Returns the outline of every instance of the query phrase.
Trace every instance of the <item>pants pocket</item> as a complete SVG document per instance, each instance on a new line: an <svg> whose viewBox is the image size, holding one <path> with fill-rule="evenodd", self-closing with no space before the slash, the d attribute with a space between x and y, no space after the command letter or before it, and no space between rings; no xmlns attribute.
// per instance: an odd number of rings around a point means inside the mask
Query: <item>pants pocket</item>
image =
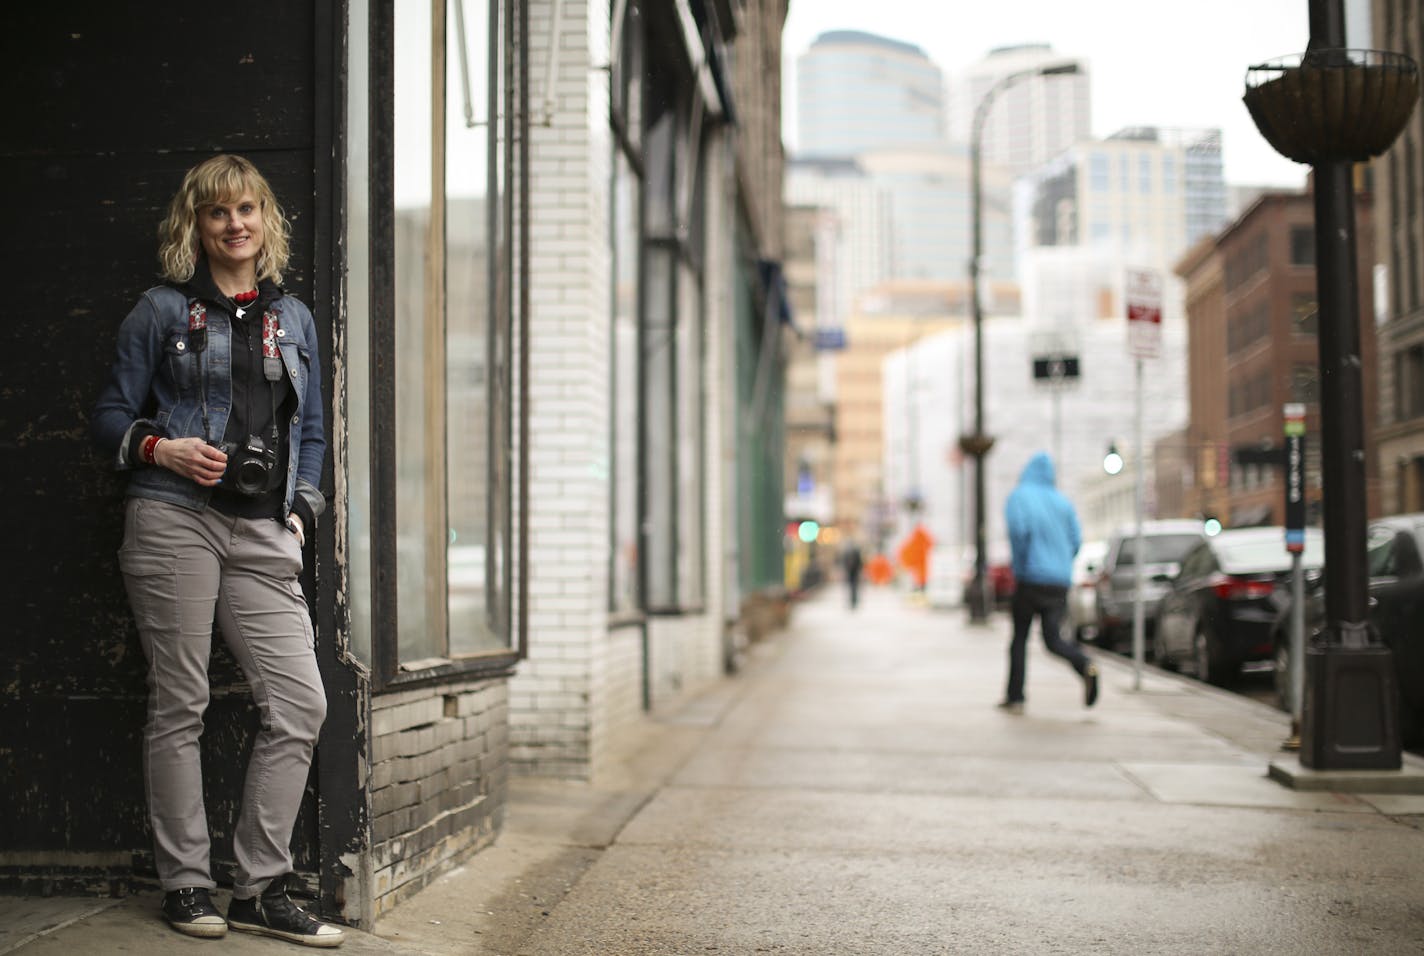
<svg viewBox="0 0 1424 956"><path fill-rule="evenodd" d="M173 624L177 601L177 564L175 555L124 547L119 553L119 563L137 626L142 631L166 630Z"/></svg>

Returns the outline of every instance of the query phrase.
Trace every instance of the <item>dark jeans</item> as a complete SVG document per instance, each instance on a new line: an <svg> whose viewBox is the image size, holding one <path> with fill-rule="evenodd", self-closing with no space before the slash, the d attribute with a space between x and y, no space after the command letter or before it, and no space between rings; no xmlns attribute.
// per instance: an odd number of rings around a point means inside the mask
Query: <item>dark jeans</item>
<svg viewBox="0 0 1424 956"><path fill-rule="evenodd" d="M1060 635L1060 628L1066 607L1067 588L1059 586L1021 583L1016 586L1011 603L1014 631L1009 654L1010 660L1009 678L1006 699L1011 702L1022 702L1024 697L1027 640L1034 617L1038 615L1045 644L1050 652L1068 661L1079 675L1083 675L1091 662L1075 642L1063 640Z"/></svg>

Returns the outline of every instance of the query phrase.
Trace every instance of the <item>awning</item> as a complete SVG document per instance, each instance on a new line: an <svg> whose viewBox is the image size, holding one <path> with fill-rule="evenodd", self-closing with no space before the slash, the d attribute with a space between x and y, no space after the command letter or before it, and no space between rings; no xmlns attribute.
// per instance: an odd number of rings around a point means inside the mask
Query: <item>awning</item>
<svg viewBox="0 0 1424 956"><path fill-rule="evenodd" d="M783 269L780 262L761 258L758 262L758 271L766 298L768 315L774 315L779 321L798 333L795 323Z"/></svg>

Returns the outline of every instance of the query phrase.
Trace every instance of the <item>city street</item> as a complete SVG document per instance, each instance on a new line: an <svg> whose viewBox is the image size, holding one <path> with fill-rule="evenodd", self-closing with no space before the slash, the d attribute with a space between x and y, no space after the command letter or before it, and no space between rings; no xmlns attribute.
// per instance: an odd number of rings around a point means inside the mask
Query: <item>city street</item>
<svg viewBox="0 0 1424 956"><path fill-rule="evenodd" d="M1007 615L997 614L985 629L966 626L962 612L928 610L887 589L871 589L854 613L835 584L794 609L791 629L754 646L743 672L655 719L609 773L591 785L516 777L498 841L381 919L374 936L353 932L342 952L490 956L622 956L719 953L811 956L994 953L1188 954L1217 953L1419 953L1424 946L1418 887L1424 875L1424 797L1293 791L1265 777L1287 728L1286 715L1253 700L1149 669L1135 693L1129 663L1097 652L1105 682L1102 701L1085 710L1077 677L1035 644L1029 660L1027 712L1017 717L996 710L1004 676ZM19 947L18 953L191 952L209 944L180 938L161 924L151 895L124 901ZM291 952L282 944L232 934L220 945L225 953ZM1422 763L1408 757L1405 774L1420 775Z"/></svg>

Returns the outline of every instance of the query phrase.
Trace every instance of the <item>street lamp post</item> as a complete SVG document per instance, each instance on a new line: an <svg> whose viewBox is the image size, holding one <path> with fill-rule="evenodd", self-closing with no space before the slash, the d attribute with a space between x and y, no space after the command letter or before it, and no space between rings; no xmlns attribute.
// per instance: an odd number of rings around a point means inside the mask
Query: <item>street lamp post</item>
<svg viewBox="0 0 1424 956"><path fill-rule="evenodd" d="M974 431L960 438L960 448L974 460L974 518L975 552L974 569L966 601L971 623L986 622L992 603L987 572L985 521L985 458L995 440L984 432L983 371L983 314L980 287L982 248L982 143L984 124L993 101L998 94L1013 84L1035 76L1076 75L1079 71L1078 64L1070 62L1043 66L1006 75L988 89L978 103L973 117L970 136L972 249L969 264L969 273L974 335Z"/></svg>
<svg viewBox="0 0 1424 956"><path fill-rule="evenodd" d="M1253 67L1248 74L1247 106L1264 137L1284 156L1313 166L1319 331L1321 452L1324 499L1326 625L1321 643L1307 650L1301 722L1300 763L1314 770L1400 769L1401 759L1395 700L1397 689L1389 648L1379 641L1369 622L1366 550L1364 420L1352 165L1383 153L1404 127L1418 99L1419 68L1410 57L1390 52L1346 49L1343 0L1309 0L1310 41L1305 54Z"/></svg>

